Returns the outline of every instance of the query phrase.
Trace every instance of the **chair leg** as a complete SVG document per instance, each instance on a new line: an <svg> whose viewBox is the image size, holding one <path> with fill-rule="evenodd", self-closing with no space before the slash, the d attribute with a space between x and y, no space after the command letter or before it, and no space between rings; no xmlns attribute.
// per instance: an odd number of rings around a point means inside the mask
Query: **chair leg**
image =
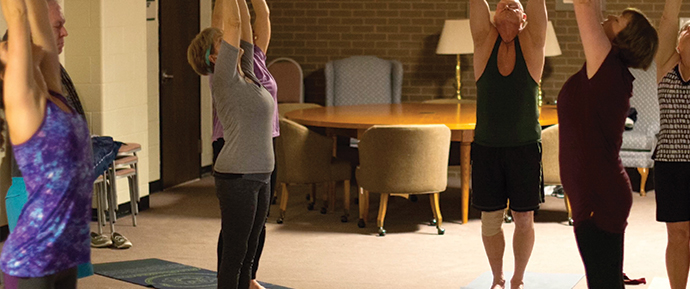
<svg viewBox="0 0 690 289"><path fill-rule="evenodd" d="M108 204L109 203L108 198L108 185L107 187L108 176L107 172L102 175L104 180L101 184L100 197L100 203L101 211L99 212L101 215L103 221L104 222L100 225L104 227L106 224L106 219L107 219L106 215L109 209Z"/></svg>
<svg viewBox="0 0 690 289"><path fill-rule="evenodd" d="M136 204L137 204L135 196L135 183L134 176L127 177L129 185L130 202L132 221L134 227L138 226L137 225L136 218Z"/></svg>
<svg viewBox="0 0 690 289"><path fill-rule="evenodd" d="M382 193L380 197L380 202L378 216L377 220L378 232L379 236L385 236L386 232L384 228L383 227L388 204L389 194L386 194Z"/></svg>
<svg viewBox="0 0 690 289"><path fill-rule="evenodd" d="M509 199L507 202L507 206L504 211L504 222L507 223L511 223L513 220L510 210L510 205L509 207L510 201Z"/></svg>
<svg viewBox="0 0 690 289"><path fill-rule="evenodd" d="M286 213L286 209L288 200L288 193L287 184L285 183L281 183L282 191L281 195L280 208L280 215L276 222L279 224L283 224Z"/></svg>
<svg viewBox="0 0 690 289"><path fill-rule="evenodd" d="M135 169L134 179L135 187L135 195L136 203L137 203L135 207L135 214L139 214L138 202L140 201L139 187L138 176L138 161L133 164L133 168ZM136 153L134 153L134 156L136 156Z"/></svg>
<svg viewBox="0 0 690 289"><path fill-rule="evenodd" d="M343 183L343 188L344 198L343 202L344 210L344 214L341 218L342 223L343 222L347 222L350 214L349 210L350 208L350 180L345 180Z"/></svg>
<svg viewBox="0 0 690 289"><path fill-rule="evenodd" d="M113 204L113 212L117 211L118 206L117 197L117 179L115 165L113 160L113 163L109 166L110 186L110 193L111 191L110 198L111 204ZM114 213L111 219L111 223L115 223L117 221L117 217Z"/></svg>
<svg viewBox="0 0 690 289"><path fill-rule="evenodd" d="M312 184L314 183L310 184L311 192L310 202L308 204L308 210L313 210L315 205L316 199L316 184Z"/></svg>
<svg viewBox="0 0 690 289"><path fill-rule="evenodd" d="M564 199L567 211L568 217L568 222L570 226L573 226L572 211L571 206L568 195L564 191Z"/></svg>
<svg viewBox="0 0 690 289"><path fill-rule="evenodd" d="M437 224L437 220L436 217L437 213L435 204L433 194L429 194L429 198L433 216L433 218L429 223L430 226L434 226Z"/></svg>
<svg viewBox="0 0 690 289"><path fill-rule="evenodd" d="M432 211L434 215L436 222L437 232L439 235L443 235L446 229L442 228L442 222L443 222L441 213L440 208L440 195L439 193L435 193L429 196L432 201Z"/></svg>
<svg viewBox="0 0 690 289"><path fill-rule="evenodd" d="M365 204L365 220L368 220L370 205L370 193L368 190L364 190Z"/></svg>
<svg viewBox="0 0 690 289"><path fill-rule="evenodd" d="M358 227L363 228L366 226L366 215L367 206L366 202L367 202L366 196L366 192L362 187L358 187L359 199L359 214Z"/></svg>
<svg viewBox="0 0 690 289"><path fill-rule="evenodd" d="M115 209L117 206L116 196L117 192L116 187L116 178L114 166L114 162L110 167L108 171L109 188L108 188L106 196L107 196L109 217L110 224L111 234L115 232L115 227L114 225L116 221L116 216Z"/></svg>
<svg viewBox="0 0 690 289"><path fill-rule="evenodd" d="M640 168L638 167L637 169L641 176L640 189L640 195L642 196L646 196L645 187L646 183L649 173L649 168Z"/></svg>
<svg viewBox="0 0 690 289"><path fill-rule="evenodd" d="M327 182L324 184L326 191L326 196L325 194L324 204L321 210L321 214L327 214L329 207L332 211L335 207L335 182Z"/></svg>
<svg viewBox="0 0 690 289"><path fill-rule="evenodd" d="M333 181L331 183L330 181L329 200L329 207L331 210L335 210L336 196L336 183L337 182Z"/></svg>
<svg viewBox="0 0 690 289"><path fill-rule="evenodd" d="M97 211L98 229L97 231L99 235L102 235L102 225L103 227L105 221L102 213L103 207L102 209L101 190L101 183L100 183L95 187L97 206Z"/></svg>

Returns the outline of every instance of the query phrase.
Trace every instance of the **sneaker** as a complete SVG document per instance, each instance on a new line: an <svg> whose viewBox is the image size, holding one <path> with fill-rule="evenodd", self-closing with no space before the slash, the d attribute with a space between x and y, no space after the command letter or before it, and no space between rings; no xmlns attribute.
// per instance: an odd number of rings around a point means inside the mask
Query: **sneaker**
<svg viewBox="0 0 690 289"><path fill-rule="evenodd" d="M95 232L91 232L90 234L91 240L91 247L96 248L102 248L111 246L113 243L111 239L108 235L103 234L99 234Z"/></svg>
<svg viewBox="0 0 690 289"><path fill-rule="evenodd" d="M556 189L555 187L552 193L552 196L556 197L561 199L565 197L565 195L563 187L559 185L560 186L556 186Z"/></svg>
<svg viewBox="0 0 690 289"><path fill-rule="evenodd" d="M112 233L112 238L113 246L118 249L127 249L131 247L132 247L132 243L125 237L122 234L115 232Z"/></svg>

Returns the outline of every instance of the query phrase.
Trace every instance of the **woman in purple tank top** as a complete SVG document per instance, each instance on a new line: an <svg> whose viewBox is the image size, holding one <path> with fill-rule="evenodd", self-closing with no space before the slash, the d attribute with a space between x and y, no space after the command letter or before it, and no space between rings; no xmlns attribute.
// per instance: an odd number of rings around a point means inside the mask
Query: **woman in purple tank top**
<svg viewBox="0 0 690 289"><path fill-rule="evenodd" d="M11 289L18 288L76 288L77 272L76 265L90 261L89 226L91 209L92 161L89 132L84 119L67 105L65 99L56 91L61 91L60 70L57 47L48 20L47 1L2 0L2 9L8 24L9 41L0 44L3 78L3 99L10 136L18 166L22 171L28 194L28 200L21 213L14 231L5 242L0 260L0 266L5 276L5 288Z"/></svg>
<svg viewBox="0 0 690 289"><path fill-rule="evenodd" d="M620 16L610 16L602 23L599 1L574 0L574 8L586 59L585 66L564 84L558 98L558 112L560 128L559 154L561 179L572 206L575 236L585 268L589 288L624 289L622 270L624 233L632 202L632 193L630 183L619 156L625 119L628 111L634 78L627 68L648 68L651 64L658 45L657 33L647 18L639 10L632 8L625 9Z"/></svg>

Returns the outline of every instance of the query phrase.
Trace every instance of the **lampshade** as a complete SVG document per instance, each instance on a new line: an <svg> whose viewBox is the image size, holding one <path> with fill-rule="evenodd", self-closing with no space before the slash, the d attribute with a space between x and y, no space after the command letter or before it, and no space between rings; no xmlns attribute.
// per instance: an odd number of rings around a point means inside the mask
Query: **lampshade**
<svg viewBox="0 0 690 289"><path fill-rule="evenodd" d="M474 50L473 41L470 28L469 19L462 19L458 20L445 20L444 26L437 47L436 54L472 54Z"/></svg>
<svg viewBox="0 0 690 289"><path fill-rule="evenodd" d="M562 54L558 41L553 25L551 21L548 21L546 33L545 48L545 55L546 57L557 56Z"/></svg>

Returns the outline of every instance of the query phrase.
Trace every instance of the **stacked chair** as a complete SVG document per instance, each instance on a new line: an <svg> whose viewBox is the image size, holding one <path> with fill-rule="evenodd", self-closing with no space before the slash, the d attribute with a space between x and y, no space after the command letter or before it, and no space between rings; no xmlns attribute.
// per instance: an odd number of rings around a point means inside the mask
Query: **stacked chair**
<svg viewBox="0 0 690 289"><path fill-rule="evenodd" d="M95 191L96 195L98 227L98 235L103 235L102 227L105 226L106 219L109 221L111 238L115 239L119 237L124 239L119 243L115 240L116 247L121 248L127 248L131 247L131 242L115 231L115 223L117 220L116 212L118 208L117 193L117 179L128 178L132 221L133 226L137 225L136 215L139 213L138 204L140 200L138 184L138 159L137 154L141 149L141 145L134 143L126 143L121 146L115 159L109 166L105 173L97 178L94 183L96 187ZM97 247L109 246L110 244L106 242L95 244L92 237L92 246ZM108 216L105 215L106 207Z"/></svg>

